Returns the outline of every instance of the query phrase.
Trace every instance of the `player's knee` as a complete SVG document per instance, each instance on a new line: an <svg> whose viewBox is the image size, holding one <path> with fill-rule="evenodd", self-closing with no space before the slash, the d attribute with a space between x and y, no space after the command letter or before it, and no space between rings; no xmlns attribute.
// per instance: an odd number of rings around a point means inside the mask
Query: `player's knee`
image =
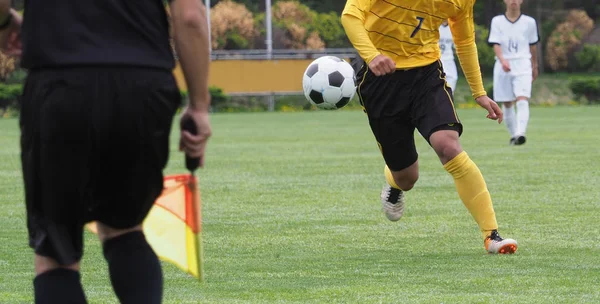
<svg viewBox="0 0 600 304"><path fill-rule="evenodd" d="M462 148L457 140L447 139L447 140L439 142L434 148L439 158L443 164L447 163L463 151Z"/></svg>
<svg viewBox="0 0 600 304"><path fill-rule="evenodd" d="M445 145L438 151L438 155L443 164L447 163L458 155L463 151L459 144L455 144L450 143L446 145Z"/></svg>
<svg viewBox="0 0 600 304"><path fill-rule="evenodd" d="M105 224L98 222L97 223L98 236L101 242L103 243L108 240L134 231L143 231L142 226L141 224L131 228L123 229L119 229L113 228Z"/></svg>
<svg viewBox="0 0 600 304"><path fill-rule="evenodd" d="M503 102L502 105L505 108L512 108L514 104L513 102Z"/></svg>
<svg viewBox="0 0 600 304"><path fill-rule="evenodd" d="M519 98L518 96L516 100L517 102L520 101L527 101L530 99L524 96L519 96Z"/></svg>
<svg viewBox="0 0 600 304"><path fill-rule="evenodd" d="M433 133L430 138L430 142L433 148L444 165L463 151L461 146L459 142L459 136L457 132L449 130L443 130Z"/></svg>

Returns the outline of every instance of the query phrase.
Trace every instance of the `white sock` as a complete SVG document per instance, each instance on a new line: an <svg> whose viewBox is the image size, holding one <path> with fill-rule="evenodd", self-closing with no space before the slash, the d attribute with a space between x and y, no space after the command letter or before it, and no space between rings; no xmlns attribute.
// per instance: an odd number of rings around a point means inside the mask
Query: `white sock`
<svg viewBox="0 0 600 304"><path fill-rule="evenodd" d="M504 121L512 138L516 137L517 129L517 122L515 112L515 108L514 106L510 107L506 107L503 102L502 109L504 113Z"/></svg>
<svg viewBox="0 0 600 304"><path fill-rule="evenodd" d="M516 134L520 136L525 136L528 124L530 114L529 107L529 102L526 100L520 100L516 102L517 112L517 127Z"/></svg>

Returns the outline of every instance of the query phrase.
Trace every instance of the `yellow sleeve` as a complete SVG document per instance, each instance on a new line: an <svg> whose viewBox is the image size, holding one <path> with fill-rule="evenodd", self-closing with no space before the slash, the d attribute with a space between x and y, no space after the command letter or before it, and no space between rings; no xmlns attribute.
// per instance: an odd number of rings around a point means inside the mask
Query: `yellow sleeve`
<svg viewBox="0 0 600 304"><path fill-rule="evenodd" d="M347 36L361 57L369 64L376 56L380 55L380 53L370 39L367 31L364 26L366 13L371 9L372 4L372 0L348 0L342 14L341 21Z"/></svg>
<svg viewBox="0 0 600 304"><path fill-rule="evenodd" d="M475 39L475 32L473 16L473 7L476 0L464 0L465 4L459 15L449 18L449 24L453 37L457 54L463 71L471 89L473 98L477 98L481 96L487 95L483 85L482 77L478 58L478 54Z"/></svg>

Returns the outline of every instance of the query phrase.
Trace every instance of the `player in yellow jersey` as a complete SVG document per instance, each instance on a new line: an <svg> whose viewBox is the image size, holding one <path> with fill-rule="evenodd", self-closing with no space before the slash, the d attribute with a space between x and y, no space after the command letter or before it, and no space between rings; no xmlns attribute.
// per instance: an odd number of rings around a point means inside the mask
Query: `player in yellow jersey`
<svg viewBox="0 0 600 304"><path fill-rule="evenodd" d="M476 102L488 111L487 118L501 122L503 114L497 104L487 96L483 86L474 35L473 7L475 0L348 0L342 16L342 23L350 40L366 63L359 72L358 95L368 117L370 126L379 145L386 163L385 172L387 183L381 194L383 208L390 221L398 221L404 212L404 192L412 189L418 178L418 156L414 141L415 127L435 150L446 170L453 176L459 196L476 221L482 233L486 250L490 253L514 253L517 249L517 241L500 237L491 198L480 170L461 147L459 140L463 128L454 108L451 90L447 84L440 60L439 37L438 29L443 21L448 19L461 65Z"/></svg>

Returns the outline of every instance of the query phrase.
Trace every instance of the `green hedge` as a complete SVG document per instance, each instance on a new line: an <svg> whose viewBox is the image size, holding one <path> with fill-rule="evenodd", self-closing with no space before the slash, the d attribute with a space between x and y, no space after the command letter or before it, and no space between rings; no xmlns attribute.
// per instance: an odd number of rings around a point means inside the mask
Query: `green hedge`
<svg viewBox="0 0 600 304"><path fill-rule="evenodd" d="M22 93L23 87L21 84L12 84L0 83L0 113L4 114L8 110L17 110L19 106L19 102L18 101Z"/></svg>
<svg viewBox="0 0 600 304"><path fill-rule="evenodd" d="M600 71L600 45L584 44L581 50L575 53L575 63L576 71L587 72L596 72Z"/></svg>
<svg viewBox="0 0 600 304"><path fill-rule="evenodd" d="M600 104L600 77L589 77L591 78L572 79L570 82L569 87L577 100L581 100L585 98L591 104Z"/></svg>
<svg viewBox="0 0 600 304"><path fill-rule="evenodd" d="M476 42L478 53L479 61L482 73L484 77L488 76L492 76L495 62L495 53L493 47L490 46L487 41L489 33L487 27L477 25L475 26L476 36Z"/></svg>

